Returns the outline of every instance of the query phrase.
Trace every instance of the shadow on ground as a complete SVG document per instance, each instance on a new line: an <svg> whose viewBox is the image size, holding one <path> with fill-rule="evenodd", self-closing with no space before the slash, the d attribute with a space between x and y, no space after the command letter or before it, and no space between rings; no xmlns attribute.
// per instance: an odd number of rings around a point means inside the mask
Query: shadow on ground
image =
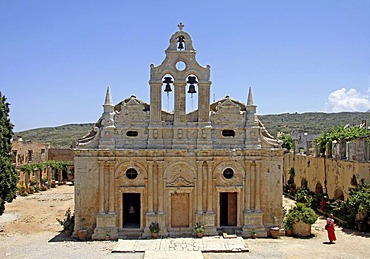
<svg viewBox="0 0 370 259"><path fill-rule="evenodd" d="M349 235L359 236L367 238L370 238L370 232L360 232L360 231L347 228L342 228L342 232L343 232Z"/></svg>
<svg viewBox="0 0 370 259"><path fill-rule="evenodd" d="M60 231L62 232L59 232L59 234L55 236L47 242L57 242L74 241L78 241L77 239L73 239L72 237L67 235L64 231Z"/></svg>

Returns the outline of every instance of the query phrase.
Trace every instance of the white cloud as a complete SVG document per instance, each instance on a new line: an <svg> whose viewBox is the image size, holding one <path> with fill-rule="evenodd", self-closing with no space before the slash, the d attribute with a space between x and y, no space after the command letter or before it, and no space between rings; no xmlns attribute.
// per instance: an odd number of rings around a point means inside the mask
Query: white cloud
<svg viewBox="0 0 370 259"><path fill-rule="evenodd" d="M325 111L328 112L365 112L370 110L370 103L368 95L363 95L355 89L351 89L347 91L346 88L342 88L333 92L328 95L328 100L325 104ZM368 94L370 91L370 89L368 89Z"/></svg>

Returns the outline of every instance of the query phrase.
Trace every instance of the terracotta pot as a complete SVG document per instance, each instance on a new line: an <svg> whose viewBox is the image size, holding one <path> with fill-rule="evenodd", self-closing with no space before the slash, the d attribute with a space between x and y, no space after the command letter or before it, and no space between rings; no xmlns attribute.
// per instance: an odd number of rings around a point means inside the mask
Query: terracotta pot
<svg viewBox="0 0 370 259"><path fill-rule="evenodd" d="M88 231L85 229L81 229L77 231L77 236L79 240L84 241L87 239Z"/></svg>
<svg viewBox="0 0 370 259"><path fill-rule="evenodd" d="M307 223L301 222L303 221L298 221L293 224L293 233L296 235L304 237L307 237L311 235L311 225Z"/></svg>
<svg viewBox="0 0 370 259"><path fill-rule="evenodd" d="M287 236L291 236L292 234L292 230L290 229L286 229L285 232L286 237Z"/></svg>
<svg viewBox="0 0 370 259"><path fill-rule="evenodd" d="M152 233L152 237L154 238L158 238L159 237L159 233Z"/></svg>
<svg viewBox="0 0 370 259"><path fill-rule="evenodd" d="M204 234L204 232L196 232L196 234L198 238L202 238Z"/></svg>
<svg viewBox="0 0 370 259"><path fill-rule="evenodd" d="M280 231L279 227L271 227L270 230L270 234L272 238L277 238L279 235L279 229Z"/></svg>
<svg viewBox="0 0 370 259"><path fill-rule="evenodd" d="M251 234L251 238L254 239L258 238L257 237L257 234L255 233L253 234Z"/></svg>

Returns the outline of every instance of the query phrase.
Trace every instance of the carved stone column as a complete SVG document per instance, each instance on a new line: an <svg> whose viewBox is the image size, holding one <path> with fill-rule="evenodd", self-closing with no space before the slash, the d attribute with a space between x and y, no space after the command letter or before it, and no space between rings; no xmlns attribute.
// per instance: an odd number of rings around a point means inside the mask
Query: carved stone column
<svg viewBox="0 0 370 259"><path fill-rule="evenodd" d="M256 165L255 161L252 161L251 166L250 184L250 200L251 204L250 208L253 209L255 208L255 165Z"/></svg>
<svg viewBox="0 0 370 259"><path fill-rule="evenodd" d="M148 164L148 190L148 198L147 196L148 202L148 213L153 213L153 178L153 161L149 161Z"/></svg>
<svg viewBox="0 0 370 259"><path fill-rule="evenodd" d="M260 162L258 162L256 163L255 172L255 205L255 209L256 211L260 211L260 194L261 196L260 189L260 170L261 166Z"/></svg>
<svg viewBox="0 0 370 259"><path fill-rule="evenodd" d="M163 212L164 194L163 185L164 187L163 176L164 172L163 171L163 162L158 162L158 213Z"/></svg>
<svg viewBox="0 0 370 259"><path fill-rule="evenodd" d="M246 165L247 170L246 179L246 187L246 207L243 214L243 219L244 223L242 235L244 237L250 237L252 231L255 231L259 237L267 237L267 232L263 224L263 213L260 208L260 161L257 162L253 161Z"/></svg>
<svg viewBox="0 0 370 259"><path fill-rule="evenodd" d="M204 215L203 219L203 223L205 227L205 234L210 236L217 235L217 230L215 224L216 220L215 219L215 213L213 210L213 200L218 198L217 197L213 197L213 173L212 175L213 169L213 162L208 160L207 165L207 198L206 202L207 206L207 211Z"/></svg>
<svg viewBox="0 0 370 259"><path fill-rule="evenodd" d="M250 200L250 190L251 186L250 182L251 174L251 166L250 161L246 161L245 164L246 171L244 189L245 195L244 206L244 210L246 211L250 210L250 205L251 207Z"/></svg>
<svg viewBox="0 0 370 259"><path fill-rule="evenodd" d="M200 82L198 83L199 89L198 108L198 121L201 122L209 122L210 118L209 114L210 108L210 89L211 81L206 81L208 82Z"/></svg>
<svg viewBox="0 0 370 259"><path fill-rule="evenodd" d="M114 240L118 239L118 228L116 225L116 221L117 213L115 212L114 203L114 166L115 162L107 158L98 161L99 167L99 211L96 215L96 227L92 236L92 240L105 240L108 232L110 240Z"/></svg>
<svg viewBox="0 0 370 259"><path fill-rule="evenodd" d="M115 180L114 169L115 162L111 161L106 164L108 164L109 182L109 189L108 187L109 193L109 213L116 213L115 210L115 185L114 178Z"/></svg>
<svg viewBox="0 0 370 259"><path fill-rule="evenodd" d="M185 94L186 81L175 81L174 84L174 91L175 95L174 102L174 119L175 123L178 122L185 122L186 106L186 92Z"/></svg>
<svg viewBox="0 0 370 259"><path fill-rule="evenodd" d="M166 224L166 212L165 214L163 203L164 205L164 194L165 190L164 188L165 184L164 175L164 166L162 161L158 161L158 207L157 218L160 228L160 233L159 231L160 236L164 237L169 235L168 234Z"/></svg>
<svg viewBox="0 0 370 259"><path fill-rule="evenodd" d="M213 210L213 185L213 177L212 173L213 169L212 167L213 163L212 162L208 162L208 165L207 170L208 168L207 175L208 173L207 180L207 212L212 212Z"/></svg>
<svg viewBox="0 0 370 259"><path fill-rule="evenodd" d="M160 81L151 81L149 82L150 86L150 102L151 106L150 113L150 122L157 122L161 121L161 101L162 95L161 97L162 82Z"/></svg>
<svg viewBox="0 0 370 259"><path fill-rule="evenodd" d="M203 209L202 207L203 203L203 198L202 200L203 194L203 162L201 161L197 161L197 172L198 176L197 183L197 199L198 197L197 204L197 209L198 213L202 213Z"/></svg>
<svg viewBox="0 0 370 259"><path fill-rule="evenodd" d="M105 200L104 183L104 175L105 163L106 162L102 161L97 162L99 163L99 212L103 213L104 211L105 213L104 206Z"/></svg>

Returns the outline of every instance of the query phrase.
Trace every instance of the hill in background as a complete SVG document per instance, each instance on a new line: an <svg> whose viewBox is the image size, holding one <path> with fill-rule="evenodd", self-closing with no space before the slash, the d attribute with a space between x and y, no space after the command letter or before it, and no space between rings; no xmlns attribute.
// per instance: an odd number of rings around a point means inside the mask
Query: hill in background
<svg viewBox="0 0 370 259"><path fill-rule="evenodd" d="M331 129L340 126L344 126L348 124L353 125L358 125L364 120L370 123L370 113L364 112L343 112L341 113L304 113L300 114L296 113L290 113L266 115L258 115L258 117L262 122L270 133L271 135L276 136L278 131L279 132L290 134L301 132L306 132L310 134L320 134ZM23 131L15 133L15 136L21 136L25 140L50 143L51 148L69 148L73 142L85 135L88 134L94 125L94 123L85 123L83 124L72 124L54 127L40 128Z"/></svg>

